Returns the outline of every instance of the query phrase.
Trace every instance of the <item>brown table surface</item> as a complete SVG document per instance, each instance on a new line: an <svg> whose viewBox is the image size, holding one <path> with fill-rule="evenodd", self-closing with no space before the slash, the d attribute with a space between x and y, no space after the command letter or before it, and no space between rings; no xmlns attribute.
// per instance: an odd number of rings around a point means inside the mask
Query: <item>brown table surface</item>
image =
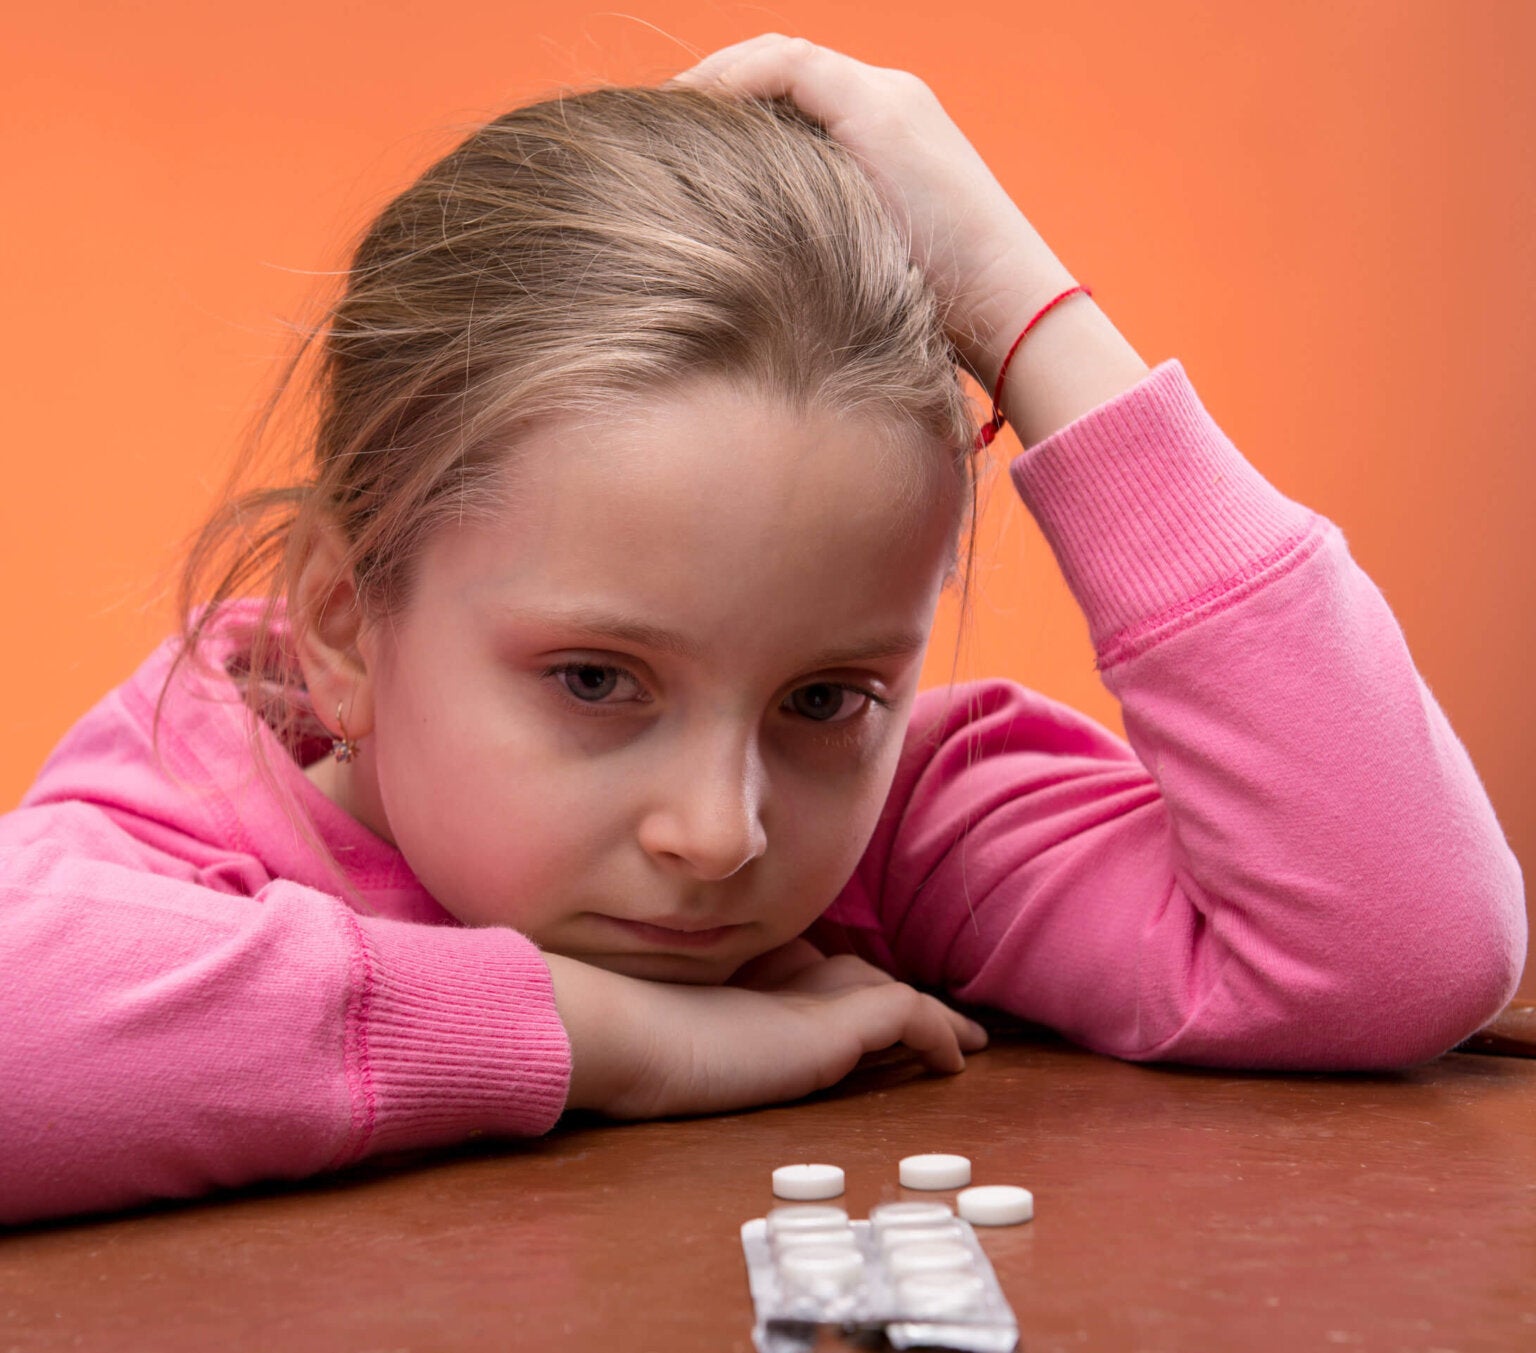
<svg viewBox="0 0 1536 1353"><path fill-rule="evenodd" d="M1536 1350L1536 1060L1455 1053L1408 1072L1366 1076L1240 1075L1127 1065L1047 1041L1000 1041L955 1078L928 1077L901 1063L864 1069L840 1090L800 1104L717 1118L632 1125L574 1124L538 1142L497 1144L371 1165L338 1179L97 1220L14 1230L0 1239L0 1353L26 1349L435 1351L440 1350L749 1350L752 1317L737 1229L772 1206L768 1177L774 1165L815 1159L844 1166L850 1214L906 1195L895 1183L899 1157L921 1151L961 1152L973 1158L975 1182L1021 1182L1036 1194L1034 1223L982 1232L986 1251L1017 1314L1025 1353L1072 1350Z"/></svg>

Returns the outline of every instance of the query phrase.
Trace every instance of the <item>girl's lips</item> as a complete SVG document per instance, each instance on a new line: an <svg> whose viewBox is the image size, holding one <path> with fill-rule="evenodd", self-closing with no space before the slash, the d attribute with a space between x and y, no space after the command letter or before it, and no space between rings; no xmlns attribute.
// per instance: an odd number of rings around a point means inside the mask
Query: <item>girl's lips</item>
<svg viewBox="0 0 1536 1353"><path fill-rule="evenodd" d="M702 949L714 946L742 929L742 925L729 925L700 929L682 929L608 916L604 918L630 935L648 944L676 948Z"/></svg>

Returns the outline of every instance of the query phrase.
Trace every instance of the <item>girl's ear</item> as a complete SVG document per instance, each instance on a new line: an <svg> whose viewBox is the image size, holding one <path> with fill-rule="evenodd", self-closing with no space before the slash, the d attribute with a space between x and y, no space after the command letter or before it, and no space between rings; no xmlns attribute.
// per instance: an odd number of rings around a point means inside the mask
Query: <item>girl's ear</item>
<svg viewBox="0 0 1536 1353"><path fill-rule="evenodd" d="M372 677L364 653L364 618L352 570L345 566L346 553L340 531L332 525L320 526L294 581L289 603L289 619L296 653L317 719L335 735L358 740L372 731L374 719Z"/></svg>

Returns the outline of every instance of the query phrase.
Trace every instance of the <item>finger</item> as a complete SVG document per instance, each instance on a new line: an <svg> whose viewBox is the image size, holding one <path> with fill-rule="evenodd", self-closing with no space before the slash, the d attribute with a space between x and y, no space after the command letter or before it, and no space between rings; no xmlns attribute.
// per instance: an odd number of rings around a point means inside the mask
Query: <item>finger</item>
<svg viewBox="0 0 1536 1353"><path fill-rule="evenodd" d="M688 82L703 88L717 88L745 98L787 99L832 131L839 110L833 103L856 83L873 73L873 68L850 57L801 39L771 33L718 52L685 74Z"/></svg>
<svg viewBox="0 0 1536 1353"><path fill-rule="evenodd" d="M939 1004L956 1035L960 1046L966 1052L978 1051L986 1046L989 1040L989 1034L985 1027L948 1004L939 997L931 997Z"/></svg>
<svg viewBox="0 0 1536 1353"><path fill-rule="evenodd" d="M864 1053L901 1043L918 1053L925 1063L936 1070L954 1072L963 1069L964 1061L956 1030L952 1027L942 1004L900 983L862 988L842 999L863 1018L857 1022Z"/></svg>
<svg viewBox="0 0 1536 1353"><path fill-rule="evenodd" d="M807 971L808 982L799 989L829 992L854 986L867 986L882 982L897 983L897 978L852 955L840 955L827 960L813 973ZM967 1052L977 1051L987 1046L989 1036L985 1027L949 1005L939 997L925 994L923 998L939 1010L954 1032L960 1047Z"/></svg>
<svg viewBox="0 0 1536 1353"><path fill-rule="evenodd" d="M682 83L696 85L706 85L717 79L721 71L731 65L745 53L766 43L782 39L782 34L768 33L733 43L708 55L694 65L677 74L669 83Z"/></svg>
<svg viewBox="0 0 1536 1353"><path fill-rule="evenodd" d="M935 997L923 995L924 1015L933 1019L937 1027L936 1041L947 1050L952 1039L953 1051L952 1062L943 1069L961 1070L964 1065L964 1054L969 1051L975 1051L985 1044L985 1030ZM979 1033L981 1042L976 1041Z"/></svg>
<svg viewBox="0 0 1536 1353"><path fill-rule="evenodd" d="M952 1009L950 1015L957 1032L961 1048L968 1053L982 1050L989 1043L989 1035L984 1026Z"/></svg>
<svg viewBox="0 0 1536 1353"><path fill-rule="evenodd" d="M965 1057L959 1034L951 1019L952 1012L933 998L924 996L919 999L919 1011L912 1021L904 1042L922 1055L925 1062L936 1070L952 1073L964 1070Z"/></svg>

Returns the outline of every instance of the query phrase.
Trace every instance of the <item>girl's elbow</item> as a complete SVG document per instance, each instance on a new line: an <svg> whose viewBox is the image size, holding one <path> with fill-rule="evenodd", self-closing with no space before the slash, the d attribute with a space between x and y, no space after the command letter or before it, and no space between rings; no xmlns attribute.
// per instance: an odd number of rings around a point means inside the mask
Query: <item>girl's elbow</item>
<svg viewBox="0 0 1536 1353"><path fill-rule="evenodd" d="M1527 944L1527 928L1522 887L1516 870L1516 888L1485 899L1481 905L1467 898L1457 908L1440 908L1441 916L1390 948L1373 975L1365 974L1356 995L1361 1028L1376 1030L1369 1069L1403 1067L1424 1063L1451 1050L1494 1018L1513 997L1523 973Z"/></svg>
<svg viewBox="0 0 1536 1353"><path fill-rule="evenodd" d="M1343 928L1303 946L1274 945L1229 963L1193 1018L1163 1044L1135 1055L1137 1060L1168 1060L1257 1069L1342 1072L1395 1070L1423 1063L1448 1052L1494 1018L1515 994L1523 968L1528 937L1522 890L1516 872L1516 887L1461 894L1451 906L1442 901L1396 905L1389 919Z"/></svg>

